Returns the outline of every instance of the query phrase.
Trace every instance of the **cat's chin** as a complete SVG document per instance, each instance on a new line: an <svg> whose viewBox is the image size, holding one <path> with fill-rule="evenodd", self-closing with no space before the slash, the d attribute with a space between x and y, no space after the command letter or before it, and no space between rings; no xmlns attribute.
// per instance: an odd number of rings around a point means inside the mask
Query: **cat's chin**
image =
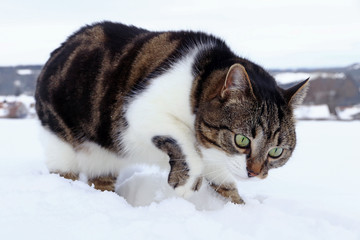
<svg viewBox="0 0 360 240"><path fill-rule="evenodd" d="M248 177L244 177L238 176L234 174L232 174L236 181L247 181L251 179Z"/></svg>
<svg viewBox="0 0 360 240"><path fill-rule="evenodd" d="M237 182L238 181L242 181L241 182L243 181L250 182L248 181L255 182L259 181L264 180L257 177L246 177L246 178L238 176L233 174L233 175Z"/></svg>
<svg viewBox="0 0 360 240"><path fill-rule="evenodd" d="M232 168L229 168L229 170L234 178L235 178L236 181L253 181L251 182L260 181L264 179L265 178L255 177L248 177L247 175L247 171L244 175L244 171L239 171L241 172L235 171L234 172Z"/></svg>

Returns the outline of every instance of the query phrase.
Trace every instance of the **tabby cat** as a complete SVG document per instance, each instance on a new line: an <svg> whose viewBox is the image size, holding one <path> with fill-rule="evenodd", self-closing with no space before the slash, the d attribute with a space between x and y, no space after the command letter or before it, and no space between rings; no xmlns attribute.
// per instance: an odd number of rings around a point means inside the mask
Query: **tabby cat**
<svg viewBox="0 0 360 240"><path fill-rule="evenodd" d="M224 42L218 38L201 32L184 31L174 32L153 32L132 26L109 22L103 22L84 27L70 37L58 48L52 52L38 79L36 93L36 109L45 134L43 138L46 145L47 165L50 171L72 179L84 177L99 190L114 190L114 184L120 171L129 164L140 163L157 164L169 170L168 182L180 196L188 197L205 182L221 195L238 204L244 203L237 190L236 180L257 177L263 180L268 174L269 169L279 167L285 164L293 152L296 142L293 112L294 105L300 104L306 93L307 80L287 90L278 87L273 77L261 67L234 54Z"/></svg>

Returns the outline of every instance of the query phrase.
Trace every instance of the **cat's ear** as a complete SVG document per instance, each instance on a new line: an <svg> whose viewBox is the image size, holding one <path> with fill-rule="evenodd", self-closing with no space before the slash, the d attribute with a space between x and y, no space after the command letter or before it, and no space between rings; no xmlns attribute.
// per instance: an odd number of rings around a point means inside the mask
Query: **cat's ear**
<svg viewBox="0 0 360 240"><path fill-rule="evenodd" d="M231 92L239 92L248 93L254 97L256 100L249 77L244 67L240 64L233 64L228 71L225 80L225 82L221 90L221 97L224 98L228 94Z"/></svg>
<svg viewBox="0 0 360 240"><path fill-rule="evenodd" d="M289 105L296 106L301 104L306 96L307 91L309 87L308 81L309 83L309 78L305 80L290 88L289 89L283 90L285 100L286 100Z"/></svg>

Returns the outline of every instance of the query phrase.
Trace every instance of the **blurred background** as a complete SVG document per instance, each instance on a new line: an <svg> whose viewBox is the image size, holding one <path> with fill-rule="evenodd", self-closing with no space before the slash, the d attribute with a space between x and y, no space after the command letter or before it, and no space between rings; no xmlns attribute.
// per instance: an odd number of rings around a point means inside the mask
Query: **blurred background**
<svg viewBox="0 0 360 240"><path fill-rule="evenodd" d="M299 81L311 77L311 87L303 106L297 109L296 115L300 119L309 119L324 120L328 119L345 120L360 119L360 0L248 0L224 0L220 1L208 0L189 1L141 0L124 1L66 0L56 2L41 0L26 1L22 0L5 0L0 3L0 118L26 118L35 116L33 95L37 77L43 65L47 60L51 51L58 47L68 36L84 25L105 20L120 22L158 31L167 30L199 30L214 34L225 40L234 52L259 64L271 72L281 86L286 88Z"/></svg>

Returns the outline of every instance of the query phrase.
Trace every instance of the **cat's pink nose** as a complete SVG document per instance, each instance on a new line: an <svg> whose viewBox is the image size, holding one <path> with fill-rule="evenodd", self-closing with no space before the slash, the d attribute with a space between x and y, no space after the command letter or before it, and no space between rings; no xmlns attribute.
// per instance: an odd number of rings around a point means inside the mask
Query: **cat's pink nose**
<svg viewBox="0 0 360 240"><path fill-rule="evenodd" d="M260 172L257 173L253 171L248 169L248 177L254 177L258 176Z"/></svg>

